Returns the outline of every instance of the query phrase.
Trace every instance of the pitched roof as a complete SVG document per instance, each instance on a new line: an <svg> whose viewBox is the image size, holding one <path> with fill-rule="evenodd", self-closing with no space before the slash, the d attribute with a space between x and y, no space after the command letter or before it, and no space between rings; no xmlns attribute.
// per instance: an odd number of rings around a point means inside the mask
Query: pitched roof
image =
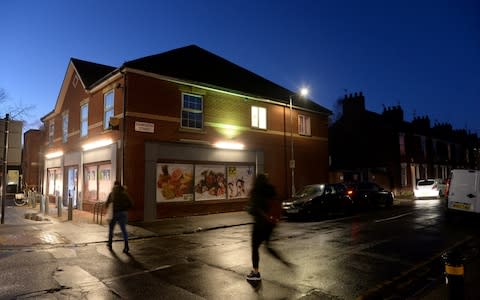
<svg viewBox="0 0 480 300"><path fill-rule="evenodd" d="M90 87L93 84L102 78L116 69L115 67L104 65L82 60L74 58L71 58L71 62L72 62L86 88Z"/></svg>
<svg viewBox="0 0 480 300"><path fill-rule="evenodd" d="M284 103L289 103L289 96L295 93L276 84L219 56L218 56L195 45L188 46L126 62L123 67L136 69L151 73L194 82L202 85L253 96L258 96ZM315 111L330 114L331 111L310 100L304 100L294 96L293 103L296 106L303 107Z"/></svg>

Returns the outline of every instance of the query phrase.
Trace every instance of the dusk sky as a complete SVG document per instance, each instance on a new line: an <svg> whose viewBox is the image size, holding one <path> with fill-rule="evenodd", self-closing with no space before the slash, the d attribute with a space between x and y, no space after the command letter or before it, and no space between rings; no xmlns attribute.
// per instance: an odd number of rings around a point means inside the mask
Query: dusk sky
<svg viewBox="0 0 480 300"><path fill-rule="evenodd" d="M335 104L345 93L364 92L367 110L381 113L384 106L402 105L406 122L416 116L430 116L431 124L448 122L456 129L465 129L480 134L480 0L389 1L351 0L299 0L295 1L259 0L209 1L191 0L159 1L43 0L21 1L5 0L0 2L0 86L8 95L8 104L18 103L24 106L36 106L29 115L27 128L38 128L40 118L53 110L71 57L117 67L126 61L188 45L195 44L228 60L293 91L303 86L309 86L311 99L334 112L338 111ZM9 107L0 107L0 113L4 114Z"/></svg>

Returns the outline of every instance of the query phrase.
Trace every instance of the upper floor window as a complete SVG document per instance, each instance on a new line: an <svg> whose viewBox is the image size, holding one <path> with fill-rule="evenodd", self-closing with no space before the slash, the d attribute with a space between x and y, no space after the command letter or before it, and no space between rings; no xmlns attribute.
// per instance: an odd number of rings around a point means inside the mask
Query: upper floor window
<svg viewBox="0 0 480 300"><path fill-rule="evenodd" d="M55 127L54 124L54 120L51 120L49 123L48 140L49 145L52 145L54 140L54 131Z"/></svg>
<svg viewBox="0 0 480 300"><path fill-rule="evenodd" d="M65 143L67 142L68 138L68 113L64 113L62 117L62 142Z"/></svg>
<svg viewBox="0 0 480 300"><path fill-rule="evenodd" d="M427 151L426 142L426 138L425 136L421 136L421 146L423 158L427 158Z"/></svg>
<svg viewBox="0 0 480 300"><path fill-rule="evenodd" d="M182 93L182 106L181 125L183 128L202 129L203 127L203 99L201 96Z"/></svg>
<svg viewBox="0 0 480 300"><path fill-rule="evenodd" d="M104 95L104 118L103 122L105 130L109 128L109 122L110 118L114 116L114 94L113 89L105 94Z"/></svg>
<svg viewBox="0 0 480 300"><path fill-rule="evenodd" d="M87 135L88 133L88 103L81 105L80 114L81 114L80 119L80 136L83 137Z"/></svg>
<svg viewBox="0 0 480 300"><path fill-rule="evenodd" d="M252 106L251 109L251 126L257 128L263 129L267 129L267 113L266 108L262 107Z"/></svg>
<svg viewBox="0 0 480 300"><path fill-rule="evenodd" d="M405 138L405 134L403 133L399 133L399 149L401 157L406 155Z"/></svg>
<svg viewBox="0 0 480 300"><path fill-rule="evenodd" d="M298 117L298 130L300 135L311 136L311 129L310 116L300 115Z"/></svg>

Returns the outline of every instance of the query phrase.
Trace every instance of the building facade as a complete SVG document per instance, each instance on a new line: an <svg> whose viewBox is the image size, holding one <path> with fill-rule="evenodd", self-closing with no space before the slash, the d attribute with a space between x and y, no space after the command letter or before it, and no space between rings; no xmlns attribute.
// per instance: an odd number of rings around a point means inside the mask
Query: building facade
<svg viewBox="0 0 480 300"><path fill-rule="evenodd" d="M22 139L23 122L11 119L6 117L6 118L0 120L0 192L4 190L3 188L5 184L5 190L7 194L13 194L21 191L22 180L21 163ZM4 176L5 164L5 153L6 157L7 171L6 176ZM7 130L8 134L5 134ZM8 151L4 150L8 149Z"/></svg>
<svg viewBox="0 0 480 300"><path fill-rule="evenodd" d="M396 194L411 193L417 181L424 178L447 179L452 168L465 168L478 169L478 149L479 141L476 134L469 133L465 130L454 130L450 124L440 123L431 125L428 116L416 117L410 122L405 122L403 110L400 106L386 107L381 114L375 113L365 109L365 98L362 93L346 95L342 102L342 116L330 126L329 133L331 160L332 180L349 181L363 180L376 181L385 187L393 190Z"/></svg>
<svg viewBox="0 0 480 300"><path fill-rule="evenodd" d="M166 217L240 210L244 208L256 173L268 173L281 198L291 195L293 187L328 180L328 118L330 111L310 100L300 98L296 94L197 46L188 46L163 53L127 62L117 68L74 59L70 61L54 110L42 118L45 127L44 192L51 200L60 198L60 205L67 205L70 200L76 209L91 210L95 203L105 201L115 180L120 180L134 199L135 207L129 215L131 220L153 220Z"/></svg>
<svg viewBox="0 0 480 300"><path fill-rule="evenodd" d="M35 129L30 129L24 133L23 143L22 158L22 164L21 164L23 183L24 188L31 190L38 191L42 190L42 178L43 164L42 166L43 159L40 158L43 157L43 130Z"/></svg>

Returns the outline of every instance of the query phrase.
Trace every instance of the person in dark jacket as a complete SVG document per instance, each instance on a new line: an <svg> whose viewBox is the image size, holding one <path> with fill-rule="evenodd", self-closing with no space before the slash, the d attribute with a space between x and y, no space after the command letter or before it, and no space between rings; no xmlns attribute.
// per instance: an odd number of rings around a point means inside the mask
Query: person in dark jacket
<svg viewBox="0 0 480 300"><path fill-rule="evenodd" d="M119 181L115 181L112 190L109 195L106 202L106 206L107 210L110 204L114 205L113 206L113 210L112 217L109 223L108 248L112 251L112 245L113 233L115 225L118 221L123 236L124 242L124 247L123 252L128 254L129 250L128 239L128 234L126 229L126 225L128 220L128 211L133 205L133 201L127 193L124 188Z"/></svg>
<svg viewBox="0 0 480 300"><path fill-rule="evenodd" d="M271 255L290 268L292 265L283 259L279 253L272 248L269 242L274 229L280 217L280 208L281 204L276 198L276 192L274 186L269 183L266 175L260 173L256 178L252 189L250 195L249 213L253 216L254 221L251 238L252 262L253 270L247 276L247 281L254 281L261 280L259 269L259 246L265 241L266 248Z"/></svg>

